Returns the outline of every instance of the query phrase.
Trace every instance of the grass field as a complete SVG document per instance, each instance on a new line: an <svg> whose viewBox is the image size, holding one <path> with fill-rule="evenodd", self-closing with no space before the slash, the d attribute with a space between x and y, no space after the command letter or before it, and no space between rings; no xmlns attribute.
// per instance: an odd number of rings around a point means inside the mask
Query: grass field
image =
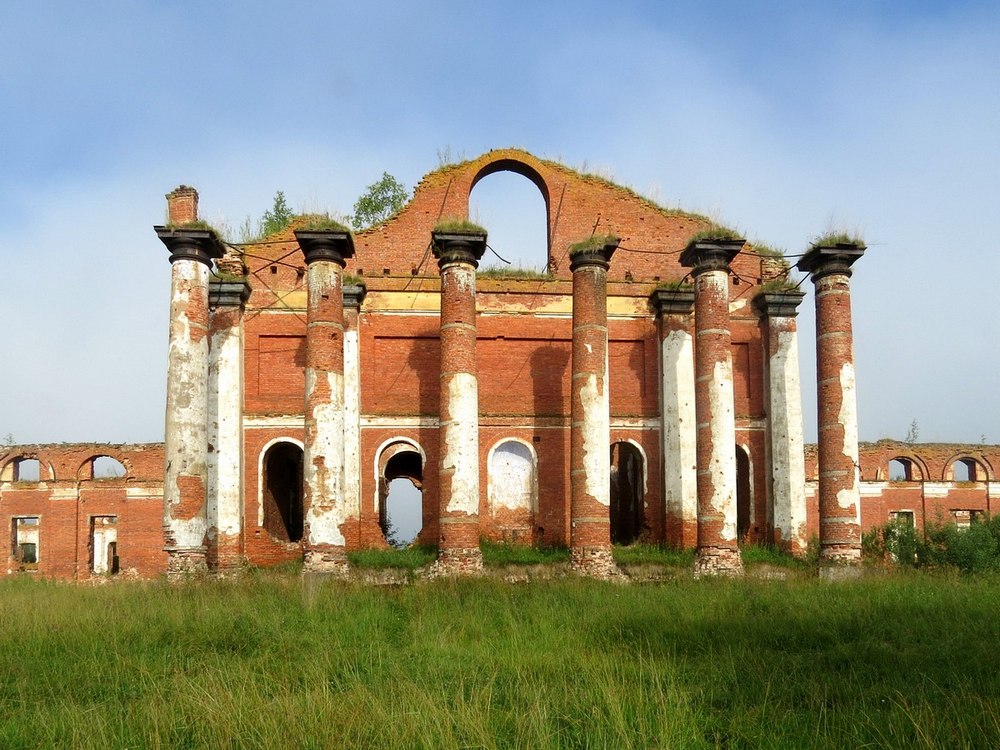
<svg viewBox="0 0 1000 750"><path fill-rule="evenodd" d="M495 580L439 581L396 588L358 586L277 573L251 575L240 580L189 584L121 583L89 587L20 579L0 580L0 747L161 748L557 748L713 748L997 747L1000 743L1000 578L902 572L835 584L795 576L785 581L676 579L668 583L626 586L571 579L512 586Z"/></svg>

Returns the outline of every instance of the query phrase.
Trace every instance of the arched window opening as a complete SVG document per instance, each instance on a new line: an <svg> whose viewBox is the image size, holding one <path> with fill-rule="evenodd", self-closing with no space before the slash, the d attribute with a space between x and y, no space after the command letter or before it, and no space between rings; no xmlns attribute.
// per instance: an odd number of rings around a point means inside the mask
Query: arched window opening
<svg viewBox="0 0 1000 750"><path fill-rule="evenodd" d="M537 502L537 474L534 450L527 444L517 440L510 439L497 444L490 453L488 468L488 495L494 524L506 542L530 542L533 522L533 515Z"/></svg>
<svg viewBox="0 0 1000 750"><path fill-rule="evenodd" d="M38 459L30 458L16 459L13 463L13 481L22 482L39 482L41 475L41 464Z"/></svg>
<svg viewBox="0 0 1000 750"><path fill-rule="evenodd" d="M85 463L81 468L79 474L81 480L85 479L104 480L118 479L126 476L127 472L126 467L118 460L109 456L97 456Z"/></svg>
<svg viewBox="0 0 1000 750"><path fill-rule="evenodd" d="M398 549L410 546L417 538L423 526L423 458L416 448L407 443L397 443L387 447L380 456L379 497L379 524L387 543Z"/></svg>
<svg viewBox="0 0 1000 750"><path fill-rule="evenodd" d="M752 509L751 473L749 454L743 447L735 445L736 469L737 538L742 543L747 541L752 527L753 516Z"/></svg>
<svg viewBox="0 0 1000 750"><path fill-rule="evenodd" d="M958 482L975 482L986 481L986 473L983 468L975 459L967 458L961 458L954 461L952 465L952 480Z"/></svg>
<svg viewBox="0 0 1000 750"><path fill-rule="evenodd" d="M509 261L510 265L504 263L488 250L481 263L481 271L493 274L513 273L517 270L544 273L549 267L548 222L545 200L538 187L527 178L509 171L499 171L482 178L474 187L469 197L469 215L472 220L488 229L488 244L498 255Z"/></svg>
<svg viewBox="0 0 1000 750"><path fill-rule="evenodd" d="M903 457L897 457L889 461L889 481L914 481L913 463L910 459Z"/></svg>
<svg viewBox="0 0 1000 750"><path fill-rule="evenodd" d="M611 448L610 487L610 508L611 542L617 544L629 544L635 542L642 534L644 523L644 475L645 469L642 454L636 446L628 442L622 441L614 443Z"/></svg>
<svg viewBox="0 0 1000 750"><path fill-rule="evenodd" d="M293 443L279 442L269 448L263 460L262 492L263 508L263 525L270 535L280 541L292 543L301 541L303 532L303 450Z"/></svg>

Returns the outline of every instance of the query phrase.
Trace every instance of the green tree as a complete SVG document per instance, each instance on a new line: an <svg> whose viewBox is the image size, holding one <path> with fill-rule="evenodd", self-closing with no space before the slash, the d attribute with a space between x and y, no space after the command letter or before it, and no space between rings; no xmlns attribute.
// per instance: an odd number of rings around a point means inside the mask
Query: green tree
<svg viewBox="0 0 1000 750"><path fill-rule="evenodd" d="M384 171L381 179L368 187L354 205L354 212L351 218L351 222L356 229L362 229L373 226L384 221L400 210L405 204L409 196L408 191L396 178Z"/></svg>
<svg viewBox="0 0 1000 750"><path fill-rule="evenodd" d="M272 208L264 213L260 221L259 236L265 237L284 229L289 225L294 214L287 204L283 191L277 190Z"/></svg>

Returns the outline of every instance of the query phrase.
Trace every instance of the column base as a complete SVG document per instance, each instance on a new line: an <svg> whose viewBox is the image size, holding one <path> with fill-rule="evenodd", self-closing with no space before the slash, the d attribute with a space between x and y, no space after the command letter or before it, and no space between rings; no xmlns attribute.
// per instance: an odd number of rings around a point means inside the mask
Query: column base
<svg viewBox="0 0 1000 750"><path fill-rule="evenodd" d="M478 575L482 573L483 567L483 561L481 549L477 547L461 547L441 549L437 559L429 568L428 577L449 577Z"/></svg>
<svg viewBox="0 0 1000 750"><path fill-rule="evenodd" d="M614 562L612 550L608 547L572 547L571 552L571 568L577 574L602 580L624 580L625 576Z"/></svg>
<svg viewBox="0 0 1000 750"><path fill-rule="evenodd" d="M743 576L744 570L739 548L715 547L702 547L698 549L694 569L695 578L706 576L716 576L739 577Z"/></svg>
<svg viewBox="0 0 1000 750"><path fill-rule="evenodd" d="M844 565L852 565L860 563L862 555L860 546L849 544L821 544L820 555L820 562Z"/></svg>
<svg viewBox="0 0 1000 750"><path fill-rule="evenodd" d="M178 582L195 578L204 578L208 572L206 549L202 547L197 548L175 548L166 550L168 554L166 576L169 582Z"/></svg>
<svg viewBox="0 0 1000 750"><path fill-rule="evenodd" d="M341 578L346 578L349 574L349 564L344 550L328 550L324 551L314 550L307 550L304 555L303 570L303 575L323 575Z"/></svg>

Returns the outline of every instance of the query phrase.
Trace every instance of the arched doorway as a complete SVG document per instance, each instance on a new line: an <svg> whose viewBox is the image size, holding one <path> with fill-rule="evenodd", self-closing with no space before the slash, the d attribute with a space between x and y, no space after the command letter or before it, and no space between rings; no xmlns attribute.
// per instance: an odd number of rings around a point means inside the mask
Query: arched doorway
<svg viewBox="0 0 1000 750"><path fill-rule="evenodd" d="M293 543L301 541L303 532L303 451L298 445L288 442L278 442L271 446L264 455L261 480L262 492L262 524L271 536L280 541Z"/></svg>
<svg viewBox="0 0 1000 750"><path fill-rule="evenodd" d="M740 445L735 445L736 469L737 530L737 539L741 544L748 541L753 522L750 460L747 451Z"/></svg>
<svg viewBox="0 0 1000 750"><path fill-rule="evenodd" d="M380 453L378 462L379 524L387 543L396 548L405 548L415 541L421 531L423 523L423 469L424 457L414 444L402 441L389 444Z"/></svg>
<svg viewBox="0 0 1000 750"><path fill-rule="evenodd" d="M612 443L610 461L610 508L611 542L617 544L629 544L637 540L642 532L644 521L643 511L645 466L642 453L637 446L625 441Z"/></svg>

